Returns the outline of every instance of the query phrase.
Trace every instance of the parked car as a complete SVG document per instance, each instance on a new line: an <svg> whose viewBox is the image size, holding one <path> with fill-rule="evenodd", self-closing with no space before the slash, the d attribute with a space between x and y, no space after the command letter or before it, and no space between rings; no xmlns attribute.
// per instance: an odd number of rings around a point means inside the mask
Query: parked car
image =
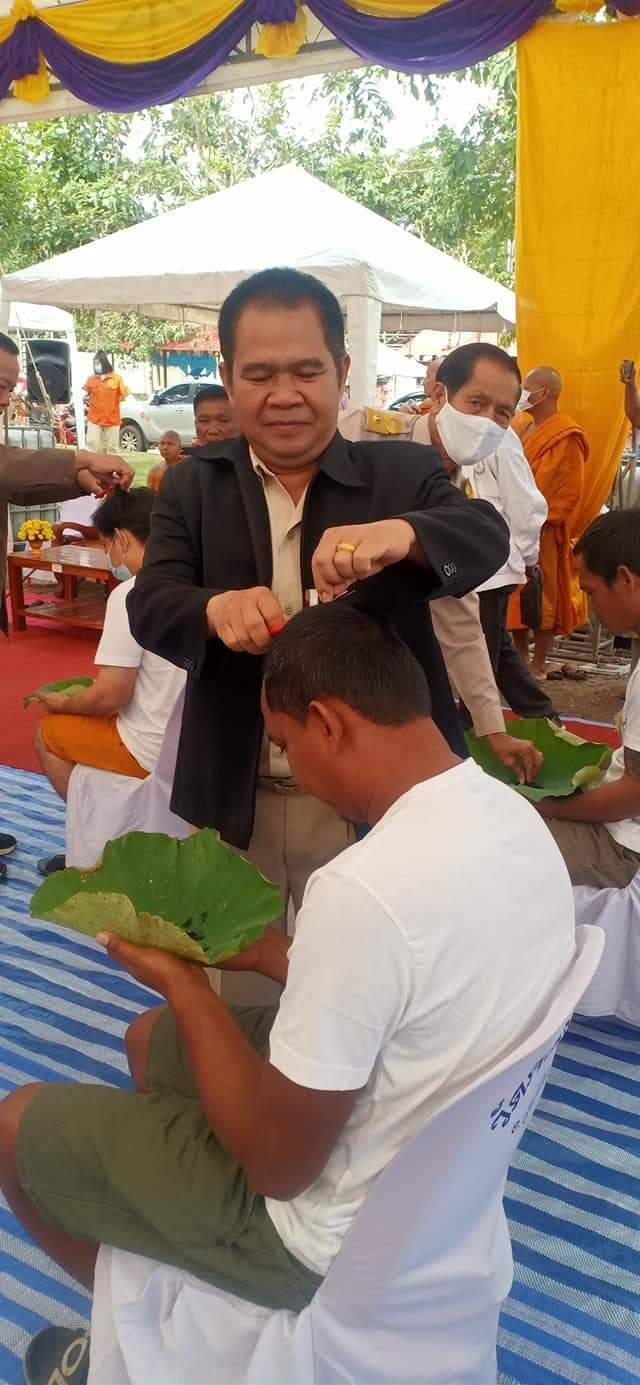
<svg viewBox="0 0 640 1385"><path fill-rule="evenodd" d="M139 452L155 446L164 432L170 429L178 433L183 444L188 445L193 441L195 430L193 402L196 392L205 385L220 382L207 377L196 380L187 381L156 391L145 401L139 401L131 394L122 402L120 436L120 449L125 452Z"/></svg>
<svg viewBox="0 0 640 1385"><path fill-rule="evenodd" d="M425 398L424 390L414 390L400 397L388 406L389 410L395 411L399 411L405 406L411 404L421 404Z"/></svg>

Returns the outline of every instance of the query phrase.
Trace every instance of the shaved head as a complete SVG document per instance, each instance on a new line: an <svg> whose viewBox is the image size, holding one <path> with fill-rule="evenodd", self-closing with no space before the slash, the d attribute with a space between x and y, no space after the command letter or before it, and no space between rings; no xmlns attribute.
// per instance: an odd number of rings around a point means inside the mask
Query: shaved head
<svg viewBox="0 0 640 1385"><path fill-rule="evenodd" d="M533 393L543 389L556 398L560 396L562 389L562 382L559 373L553 368L544 366L535 368L529 372L524 381L524 388Z"/></svg>
<svg viewBox="0 0 640 1385"><path fill-rule="evenodd" d="M180 437L178 433L174 430L166 430L162 436L161 441L169 441L177 443L180 443Z"/></svg>
<svg viewBox="0 0 640 1385"><path fill-rule="evenodd" d="M438 371L445 358L440 356L432 359L428 364L426 368L424 383L425 394L430 398L432 394L434 386L436 382Z"/></svg>

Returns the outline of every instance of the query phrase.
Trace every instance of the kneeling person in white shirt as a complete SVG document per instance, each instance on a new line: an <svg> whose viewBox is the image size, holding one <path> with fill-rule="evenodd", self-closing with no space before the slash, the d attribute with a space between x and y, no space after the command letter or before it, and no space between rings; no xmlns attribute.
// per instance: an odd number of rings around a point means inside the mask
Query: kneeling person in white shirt
<svg viewBox="0 0 640 1385"><path fill-rule="evenodd" d="M573 884L602 888L626 888L640 868L640 664L629 678L622 717L622 747L615 751L603 783L586 792L559 799L548 798L537 804L564 856ZM640 634L640 513L636 510L620 510L601 515L584 533L575 546L580 584L603 627L611 634Z"/></svg>
<svg viewBox="0 0 640 1385"><path fill-rule="evenodd" d="M68 1084L28 1086L0 1103L0 1180L6 1199L34 1236L71 1274L91 1285L99 1241L173 1265L264 1306L299 1309L313 1297L375 1180L399 1151L451 1099L505 1058L538 1025L575 954L573 900L566 868L544 825L529 802L452 753L430 716L430 696L423 672L394 629L351 607L349 598L296 615L273 642L266 659L263 704L267 734L287 754L297 781L349 819L369 822L372 832L310 877L293 942L272 929L226 967L259 971L285 985L278 1009L232 1011L210 987L204 970L159 950L138 948L111 934L99 937L110 955L140 981L164 995L169 1005L138 1017L128 1031L126 1047L136 1092Z"/></svg>
<svg viewBox="0 0 640 1385"><path fill-rule="evenodd" d="M144 779L154 767L159 755L166 726L187 674L160 657L141 648L131 633L125 600L143 563L154 498L152 491L144 487L112 492L97 508L92 519L119 585L108 596L104 627L95 658L98 671L94 683L78 692L41 694L40 699L48 713L39 724L35 744L44 772L60 796L66 801L69 778L76 763Z"/></svg>

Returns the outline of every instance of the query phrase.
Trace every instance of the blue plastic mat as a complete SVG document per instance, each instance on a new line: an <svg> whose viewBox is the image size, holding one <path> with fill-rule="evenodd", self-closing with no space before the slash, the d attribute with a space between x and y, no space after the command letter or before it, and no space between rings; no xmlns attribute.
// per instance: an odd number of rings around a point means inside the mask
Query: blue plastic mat
<svg viewBox="0 0 640 1385"><path fill-rule="evenodd" d="M640 1032L608 1021L574 1021L561 1047L538 1110L518 1152L506 1193L516 1261L513 1291L503 1313L500 1334L500 1385L637 1385L640 1364ZM29 898L39 881L35 860L63 848L63 807L39 775L0 768L0 830L13 831L20 839L19 851L7 860L9 879L0 886L0 1094L30 1080L70 1080L127 1084L122 1035L130 1019L150 1002L151 995L114 967L90 939L29 919ZM21 1359L28 1339L46 1323L76 1324L88 1317L88 1297L32 1245L0 1200L0 1385L22 1385Z"/></svg>

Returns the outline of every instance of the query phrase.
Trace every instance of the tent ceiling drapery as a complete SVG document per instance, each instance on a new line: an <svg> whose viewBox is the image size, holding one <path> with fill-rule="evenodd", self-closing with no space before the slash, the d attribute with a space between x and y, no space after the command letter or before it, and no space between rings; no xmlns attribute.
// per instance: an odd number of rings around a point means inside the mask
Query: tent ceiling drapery
<svg viewBox="0 0 640 1385"><path fill-rule="evenodd" d="M349 65L349 54L402 71L426 75L451 71L485 59L525 34L554 5L559 14L598 9L598 0L307 0L304 5L296 0L137 0L133 7L128 0L42 0L0 0L0 96L21 104L21 117L29 103L46 108L52 78L78 102L121 111L140 109L191 93L223 67L242 66L242 51L249 35L249 62L262 55L271 81L284 74L270 67L271 60L293 64L287 75L301 75L294 65L302 58L313 67L316 46L338 44L332 56L336 66ZM640 0L615 0L621 13L640 15ZM247 73L221 83L228 86L256 79ZM58 111L66 106L59 90L55 97ZM326 70L322 62L314 70Z"/></svg>
<svg viewBox="0 0 640 1385"><path fill-rule="evenodd" d="M375 381L377 343L381 327L413 333L425 328L491 333L515 325L514 294L338 192L291 164L8 276L0 282L3 297L63 306L137 309L146 315L183 321L216 321L218 308L229 291L250 272L275 264L289 264L315 274L336 293L346 313L355 363L351 394L355 402L370 402Z"/></svg>

